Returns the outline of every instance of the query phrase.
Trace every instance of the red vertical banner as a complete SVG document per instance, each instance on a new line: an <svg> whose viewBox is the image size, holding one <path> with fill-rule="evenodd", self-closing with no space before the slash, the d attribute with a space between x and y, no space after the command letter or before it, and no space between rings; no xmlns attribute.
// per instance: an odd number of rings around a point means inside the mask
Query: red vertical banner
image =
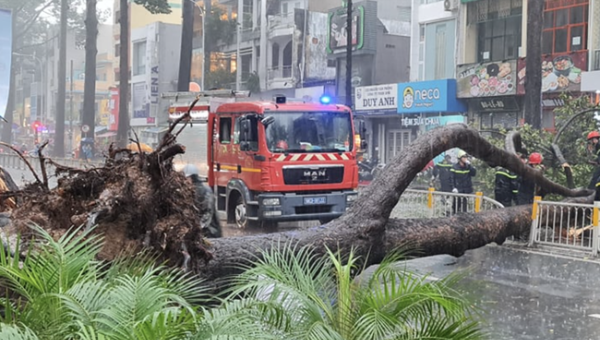
<svg viewBox="0 0 600 340"><path fill-rule="evenodd" d="M109 110L110 114L109 127L109 131L118 131L119 111L119 102L120 98L119 89L115 87L116 88L110 87L110 97Z"/></svg>

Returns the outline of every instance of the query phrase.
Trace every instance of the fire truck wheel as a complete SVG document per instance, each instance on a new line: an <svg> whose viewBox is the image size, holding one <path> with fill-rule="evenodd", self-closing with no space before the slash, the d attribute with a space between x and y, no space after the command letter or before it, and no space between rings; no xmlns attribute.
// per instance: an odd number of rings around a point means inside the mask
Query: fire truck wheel
<svg viewBox="0 0 600 340"><path fill-rule="evenodd" d="M235 222L238 227L238 228L243 229L248 227L249 226L249 222L246 214L247 210L246 205L242 197L238 197L235 207L234 214Z"/></svg>

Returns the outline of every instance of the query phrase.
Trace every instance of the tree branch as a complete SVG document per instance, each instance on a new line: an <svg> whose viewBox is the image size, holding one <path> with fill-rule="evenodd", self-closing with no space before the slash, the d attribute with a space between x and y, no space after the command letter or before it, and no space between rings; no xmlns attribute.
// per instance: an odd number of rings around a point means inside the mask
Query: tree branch
<svg viewBox="0 0 600 340"><path fill-rule="evenodd" d="M37 174L28 160L24 157L22 153L11 145L4 142L0 142L0 145L2 145L9 148L13 151L22 159L33 175L36 181L41 184L42 183Z"/></svg>
<svg viewBox="0 0 600 340"><path fill-rule="evenodd" d="M40 163L40 166L42 174L44 188L49 191L48 177L46 167L46 159L43 153L44 148L48 145L49 141L46 141L39 147L38 151L38 155Z"/></svg>
<svg viewBox="0 0 600 340"><path fill-rule="evenodd" d="M41 7L43 8L36 10L35 14L29 21L25 23L23 30L14 34L14 39L18 40L28 32L33 26L36 22L39 17L44 10L49 7L55 2L54 0L50 0Z"/></svg>

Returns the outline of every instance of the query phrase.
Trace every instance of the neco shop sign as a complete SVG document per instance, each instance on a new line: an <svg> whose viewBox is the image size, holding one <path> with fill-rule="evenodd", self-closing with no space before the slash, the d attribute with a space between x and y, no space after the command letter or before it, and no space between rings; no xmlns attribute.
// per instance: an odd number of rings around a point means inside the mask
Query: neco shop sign
<svg viewBox="0 0 600 340"><path fill-rule="evenodd" d="M396 110L398 103L398 95L397 84L387 84L385 85L381 85L361 87L355 88L355 107L356 111L367 110Z"/></svg>

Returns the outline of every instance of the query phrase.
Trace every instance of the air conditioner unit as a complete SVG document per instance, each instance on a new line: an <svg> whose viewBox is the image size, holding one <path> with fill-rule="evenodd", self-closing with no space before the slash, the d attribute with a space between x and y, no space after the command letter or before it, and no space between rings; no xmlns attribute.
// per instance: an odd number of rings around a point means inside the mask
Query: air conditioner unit
<svg viewBox="0 0 600 340"><path fill-rule="evenodd" d="M458 9L459 4L459 0L444 0L444 7L445 11L453 11Z"/></svg>

